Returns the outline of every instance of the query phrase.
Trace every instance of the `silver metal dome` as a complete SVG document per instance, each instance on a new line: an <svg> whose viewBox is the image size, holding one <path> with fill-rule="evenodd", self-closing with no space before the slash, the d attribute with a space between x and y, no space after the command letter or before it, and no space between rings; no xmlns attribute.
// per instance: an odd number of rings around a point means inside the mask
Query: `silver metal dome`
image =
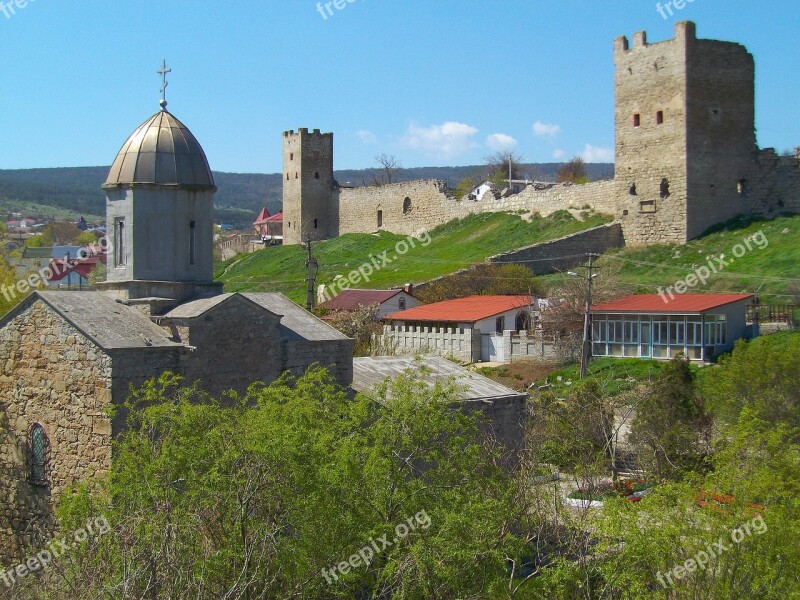
<svg viewBox="0 0 800 600"><path fill-rule="evenodd" d="M118 154L102 187L106 189L144 184L174 186L197 190L216 189L211 171L204 152L198 141L185 125L166 110L161 110L137 128L123 145Z"/></svg>

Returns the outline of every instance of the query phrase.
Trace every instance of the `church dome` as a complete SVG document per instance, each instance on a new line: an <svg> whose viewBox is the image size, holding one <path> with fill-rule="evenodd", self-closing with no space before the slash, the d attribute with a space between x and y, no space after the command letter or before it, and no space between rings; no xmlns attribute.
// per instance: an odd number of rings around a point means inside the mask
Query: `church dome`
<svg viewBox="0 0 800 600"><path fill-rule="evenodd" d="M103 185L105 189L144 184L174 186L196 190L215 190L214 179L204 152L198 141L185 125L164 109L155 114L135 130L121 148L110 170L107 180Z"/></svg>

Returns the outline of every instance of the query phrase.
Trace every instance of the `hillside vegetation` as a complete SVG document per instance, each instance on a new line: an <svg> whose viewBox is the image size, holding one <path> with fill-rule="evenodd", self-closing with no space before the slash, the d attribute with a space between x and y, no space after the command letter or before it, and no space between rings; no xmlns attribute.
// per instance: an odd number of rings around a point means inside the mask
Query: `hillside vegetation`
<svg viewBox="0 0 800 600"><path fill-rule="evenodd" d="M518 215L498 213L472 215L437 227L425 237L406 253L374 273L369 282L361 283L354 287L372 289L384 289L409 283L420 283L458 270L493 255L560 237L607 222L607 218L588 214L584 222L578 221L566 212L557 212L547 218L534 219L530 222L524 221ZM280 292L300 303L305 302L306 252L301 246L286 246L264 249L252 254L240 256L218 265L216 277L224 283L226 292L247 291L271 291ZM353 270L386 252L388 257L395 256L395 246L407 237L386 232L375 234L349 234L314 244L314 255L319 264L318 285L332 283L337 275L346 276Z"/></svg>
<svg viewBox="0 0 800 600"><path fill-rule="evenodd" d="M82 167L0 170L0 210L21 212L28 216L67 218L71 219L81 215L103 216L105 208L105 196L100 186L108 174L109 166ZM282 208L282 177L280 173L267 174L255 173L229 173L214 171L214 177L218 190L215 196L215 221L231 223L238 228L248 228L262 207L266 206L273 214ZM395 177L397 181L421 179L440 179L455 187L464 177L485 178L486 165L471 166L398 169ZM343 185L360 186L373 181L381 170L374 168L358 170L338 170L334 172L335 179ZM554 182L559 163L519 165L527 178ZM614 178L614 164L598 163L586 165L588 177L593 180Z"/></svg>
<svg viewBox="0 0 800 600"><path fill-rule="evenodd" d="M800 262L800 216L783 216L772 220L752 220L738 219L722 225L701 237L684 244L663 244L637 248L622 248L609 251L598 260L600 278L607 274L635 293L657 293L697 272L705 266L711 273L704 284L698 281L685 291L689 293L753 293L758 295L763 303L783 304L800 302L800 277L797 266ZM550 284L557 285L564 275L551 275L546 278ZM727 264L720 267L720 259ZM736 258L734 251L742 255ZM714 274L711 264L718 272Z"/></svg>

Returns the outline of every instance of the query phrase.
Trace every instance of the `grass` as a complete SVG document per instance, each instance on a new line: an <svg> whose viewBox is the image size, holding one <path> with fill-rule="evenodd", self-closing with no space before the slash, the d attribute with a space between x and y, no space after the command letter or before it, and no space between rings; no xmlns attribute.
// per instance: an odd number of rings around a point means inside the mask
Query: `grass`
<svg viewBox="0 0 800 600"><path fill-rule="evenodd" d="M623 283L633 286L635 293L656 293L658 287L674 285L676 281L683 280L697 268L706 265L710 258L722 254L734 261L719 273L711 276L705 285L699 284L688 291L698 293L720 292L733 293L758 293L763 303L778 304L793 303L792 284L800 286L798 267L800 263L800 216L784 216L770 221L737 219L719 227L714 231L686 244L655 245L645 248L626 248L608 252L598 263L600 267L622 266L619 276ZM733 257L733 248L752 235L758 236L755 241L764 240L762 249L755 243L739 258ZM758 232L763 232L763 239Z"/></svg>
<svg viewBox="0 0 800 600"><path fill-rule="evenodd" d="M615 396L635 388L640 383L655 377L668 362L634 358L620 358L604 357L591 362L588 367L588 377L596 379L604 390L611 396ZM579 365L571 365L550 373L545 379L536 382L540 385L550 385L553 392L557 395L566 394L579 380L580 369Z"/></svg>
<svg viewBox="0 0 800 600"><path fill-rule="evenodd" d="M11 212L17 212L21 213L23 217L34 215L51 218L61 221L77 221L80 216L84 216L89 222L104 222L104 216L90 213L91 212L81 212L69 209L27 201L22 201L3 198L0 198L0 212L4 213Z"/></svg>
<svg viewBox="0 0 800 600"><path fill-rule="evenodd" d="M489 256L557 238L608 222L606 217L588 214L582 223L565 211L560 211L546 218L533 219L530 223L515 215L500 213L477 214L439 226L430 232L430 243L423 247L420 242L403 256L395 256L395 245L407 237L386 232L375 234L349 234L314 244L314 255L319 264L318 285L332 283L337 275L345 276L385 251L395 260L374 273L369 282L354 285L359 288L384 289L409 283L420 283L483 261ZM294 245L264 249L252 254L238 256L216 266L215 279L224 282L226 292L255 291L280 291L296 302L303 302L306 294L306 253L302 247Z"/></svg>

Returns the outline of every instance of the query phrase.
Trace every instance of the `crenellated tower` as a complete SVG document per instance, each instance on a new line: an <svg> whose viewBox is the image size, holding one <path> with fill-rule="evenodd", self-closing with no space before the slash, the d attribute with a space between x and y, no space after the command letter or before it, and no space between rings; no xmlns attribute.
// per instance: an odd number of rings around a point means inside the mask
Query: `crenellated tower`
<svg viewBox="0 0 800 600"><path fill-rule="evenodd" d="M757 150L754 127L754 60L744 47L735 43L697 39L695 23L681 22L676 24L674 39L649 44L645 32L635 33L632 48L626 37L615 40L615 93L616 179L619 185L620 213L630 243L683 242L698 236L710 226L748 211L747 184L753 177Z"/></svg>
<svg viewBox="0 0 800 600"><path fill-rule="evenodd" d="M314 241L329 238L329 214L332 194L335 184L333 173L333 133L321 133L318 128L310 132L304 127L295 132L289 131L283 133L283 180L284 244L299 244L309 239Z"/></svg>

